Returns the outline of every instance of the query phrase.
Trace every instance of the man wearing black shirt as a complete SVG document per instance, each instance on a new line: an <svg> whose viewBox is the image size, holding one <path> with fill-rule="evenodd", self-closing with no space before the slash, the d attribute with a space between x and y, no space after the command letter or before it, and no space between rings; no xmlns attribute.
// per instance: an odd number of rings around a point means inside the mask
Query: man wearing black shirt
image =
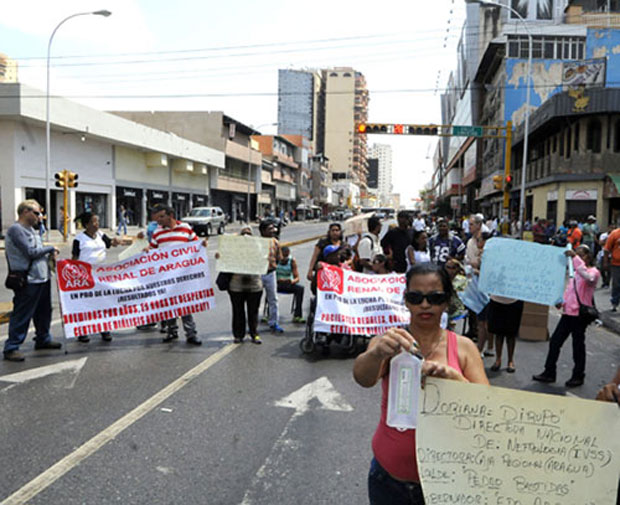
<svg viewBox="0 0 620 505"><path fill-rule="evenodd" d="M386 255L392 259L394 271L401 273L405 273L407 268L407 264L405 252L406 248L412 243L413 231L411 227L411 219L409 215L406 211L400 211L397 216L398 223L398 227L388 231L382 240L381 245Z"/></svg>

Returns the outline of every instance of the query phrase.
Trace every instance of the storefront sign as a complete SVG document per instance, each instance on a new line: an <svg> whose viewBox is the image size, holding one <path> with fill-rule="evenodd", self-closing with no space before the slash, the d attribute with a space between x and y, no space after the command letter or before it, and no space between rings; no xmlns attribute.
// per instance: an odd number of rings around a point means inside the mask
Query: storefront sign
<svg viewBox="0 0 620 505"><path fill-rule="evenodd" d="M157 199L163 199L164 197L164 195L162 193L152 192L152 198Z"/></svg>
<svg viewBox="0 0 620 505"><path fill-rule="evenodd" d="M179 201L185 201L187 196L182 194L176 193L172 197Z"/></svg>
<svg viewBox="0 0 620 505"><path fill-rule="evenodd" d="M382 334L390 328L409 324L410 314L403 302L406 280L404 274L370 275L342 269L335 266L325 265L317 274L317 308L313 327L315 332L319 332L358 335L373 335Z"/></svg>
<svg viewBox="0 0 620 505"><path fill-rule="evenodd" d="M129 197L134 197L136 196L136 192L135 190L125 189L123 191L123 195Z"/></svg>
<svg viewBox="0 0 620 505"><path fill-rule="evenodd" d="M460 204L461 198L458 196L452 196L450 200L451 205L451 209L456 210L458 210L460 206Z"/></svg>
<svg viewBox="0 0 620 505"><path fill-rule="evenodd" d="M196 242L152 250L116 263L94 265L80 261L68 260L59 261L57 278L65 332L68 338L134 327L211 309L215 304L214 291L211 286L206 250L201 242Z"/></svg>
<svg viewBox="0 0 620 505"><path fill-rule="evenodd" d="M554 191L548 191L547 196L547 201L557 201L558 199L558 191L556 190Z"/></svg>
<svg viewBox="0 0 620 505"><path fill-rule="evenodd" d="M582 86L585 87L600 87L605 85L606 71L606 62L605 58L584 60L563 63L562 85L564 91Z"/></svg>
<svg viewBox="0 0 620 505"><path fill-rule="evenodd" d="M597 200L598 194L598 190L567 190L565 193L565 200Z"/></svg>

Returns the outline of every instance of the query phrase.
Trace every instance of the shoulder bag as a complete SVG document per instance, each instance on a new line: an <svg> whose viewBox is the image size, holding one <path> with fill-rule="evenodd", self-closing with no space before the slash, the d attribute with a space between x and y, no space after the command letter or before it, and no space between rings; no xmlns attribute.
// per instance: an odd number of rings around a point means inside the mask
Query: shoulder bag
<svg viewBox="0 0 620 505"><path fill-rule="evenodd" d="M15 271L11 270L10 264L7 255L6 259L8 267L8 273L5 282L5 287L16 292L23 290L27 285L28 273L32 265L32 259L30 262L27 269L24 271Z"/></svg>
<svg viewBox="0 0 620 505"><path fill-rule="evenodd" d="M574 288L576 296L579 306L579 318L586 323L586 326L599 319L600 315L598 310L595 308L594 294L592 298L593 306L583 305L580 300L577 288L576 278L573 278Z"/></svg>

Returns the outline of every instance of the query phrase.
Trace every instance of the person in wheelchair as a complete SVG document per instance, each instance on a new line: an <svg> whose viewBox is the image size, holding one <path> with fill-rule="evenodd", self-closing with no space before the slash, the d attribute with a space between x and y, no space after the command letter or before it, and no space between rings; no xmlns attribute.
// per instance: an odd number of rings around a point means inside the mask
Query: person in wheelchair
<svg viewBox="0 0 620 505"><path fill-rule="evenodd" d="M294 303L294 314L293 323L303 324L306 322L302 315L304 292L304 287L299 284L300 280L297 263L291 254L289 247L281 247L281 258L276 267L277 287L278 293L293 294L295 298Z"/></svg>

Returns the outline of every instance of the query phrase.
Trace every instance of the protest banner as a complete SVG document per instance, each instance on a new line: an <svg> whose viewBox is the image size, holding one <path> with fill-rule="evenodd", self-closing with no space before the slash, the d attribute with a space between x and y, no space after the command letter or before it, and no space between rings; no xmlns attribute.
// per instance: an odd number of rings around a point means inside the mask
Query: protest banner
<svg viewBox="0 0 620 505"><path fill-rule="evenodd" d="M479 289L489 294L507 297L544 305L554 305L562 300L567 262L564 249L554 246L503 238L494 238L487 241L484 248L480 272Z"/></svg>
<svg viewBox="0 0 620 505"><path fill-rule="evenodd" d="M211 285L206 250L200 241L155 249L115 263L105 264L91 264L80 261L68 260L59 261L57 277L65 336L71 338L102 332L129 328L211 309L215 306L214 291Z"/></svg>
<svg viewBox="0 0 620 505"><path fill-rule="evenodd" d="M342 269L336 266L324 265L317 274L317 305L314 322L314 332L357 335L375 335L380 334L395 326L404 326L409 323L410 315L403 300L406 283L405 274L370 275Z"/></svg>
<svg viewBox="0 0 620 505"><path fill-rule="evenodd" d="M268 265L269 248L272 241L268 238L238 235L223 235L219 237L218 249L219 257L216 261L216 271L252 275L262 275L267 273Z"/></svg>
<svg viewBox="0 0 620 505"><path fill-rule="evenodd" d="M425 388L420 396L416 446L417 461L426 503L430 505L451 503L489 505L615 505L620 467L620 418L616 404L458 382L427 377Z"/></svg>

